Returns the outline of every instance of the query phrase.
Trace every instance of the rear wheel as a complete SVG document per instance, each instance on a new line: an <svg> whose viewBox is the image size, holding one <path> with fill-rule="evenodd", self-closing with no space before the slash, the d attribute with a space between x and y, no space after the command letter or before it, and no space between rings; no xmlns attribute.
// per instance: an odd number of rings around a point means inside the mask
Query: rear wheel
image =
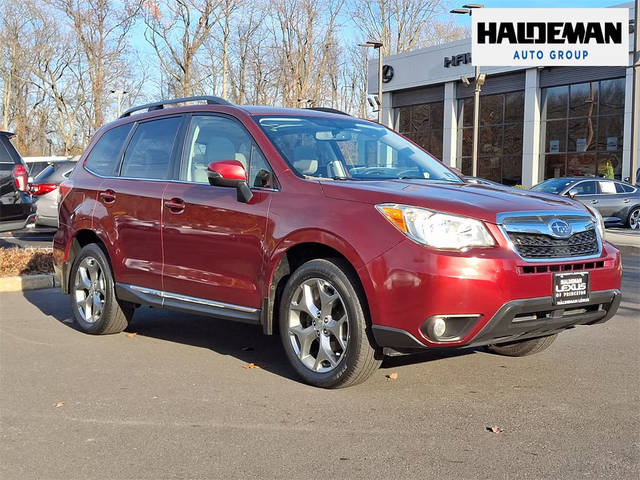
<svg viewBox="0 0 640 480"><path fill-rule="evenodd" d="M550 336L533 339L494 345L489 345L485 348L494 353L506 356L520 357L534 354L542 351L546 349L555 341L557 334L555 334Z"/></svg>
<svg viewBox="0 0 640 480"><path fill-rule="evenodd" d="M628 227L634 230L639 229L640 229L640 207L634 207L629 214L629 216L627 222Z"/></svg>
<svg viewBox="0 0 640 480"><path fill-rule="evenodd" d="M103 250L97 244L90 244L82 248L75 260L70 274L70 289L72 309L76 322L83 332L94 334L106 334L119 333L126 328L133 314L133 306L116 298L113 277L109 262Z"/></svg>
<svg viewBox="0 0 640 480"><path fill-rule="evenodd" d="M345 263L338 259L316 259L305 263L292 274L284 289L280 305L280 330L282 342L289 361L298 374L305 382L318 387L333 388L350 386L364 381L380 366L381 358L367 334L364 299L358 292L358 284Z"/></svg>

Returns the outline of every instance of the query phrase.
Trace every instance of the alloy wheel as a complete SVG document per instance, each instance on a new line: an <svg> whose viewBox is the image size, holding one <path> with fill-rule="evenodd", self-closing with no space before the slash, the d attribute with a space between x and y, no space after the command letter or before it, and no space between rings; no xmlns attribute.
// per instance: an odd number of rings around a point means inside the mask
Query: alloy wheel
<svg viewBox="0 0 640 480"><path fill-rule="evenodd" d="M640 226L640 208L636 208L630 213L629 220L629 225L631 229L638 229Z"/></svg>
<svg viewBox="0 0 640 480"><path fill-rule="evenodd" d="M106 299L106 287L104 274L97 260L90 256L86 256L81 262L77 269L74 282L74 292L77 310L80 316L85 322L93 324L100 320Z"/></svg>
<svg viewBox="0 0 640 480"><path fill-rule="evenodd" d="M311 371L322 373L330 372L337 367L344 357L348 347L349 337L348 315L343 299L334 286L327 280L316 278L312 278L299 285L293 295L288 311L288 334L294 351L301 363Z"/></svg>

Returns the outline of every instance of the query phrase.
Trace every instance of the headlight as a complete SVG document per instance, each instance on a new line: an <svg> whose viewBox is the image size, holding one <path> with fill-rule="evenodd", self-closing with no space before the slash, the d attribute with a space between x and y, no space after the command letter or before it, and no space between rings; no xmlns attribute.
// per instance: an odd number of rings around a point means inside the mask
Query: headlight
<svg viewBox="0 0 640 480"><path fill-rule="evenodd" d="M398 204L380 204L375 207L388 221L415 242L435 248L461 250L472 247L490 247L495 245L495 241L481 221L469 218L432 211L422 208Z"/></svg>
<svg viewBox="0 0 640 480"><path fill-rule="evenodd" d="M602 216L597 209L591 207L587 205L585 205L585 206L590 213L596 218L597 228L600 234L602 241L604 241L604 234L605 228L603 218Z"/></svg>

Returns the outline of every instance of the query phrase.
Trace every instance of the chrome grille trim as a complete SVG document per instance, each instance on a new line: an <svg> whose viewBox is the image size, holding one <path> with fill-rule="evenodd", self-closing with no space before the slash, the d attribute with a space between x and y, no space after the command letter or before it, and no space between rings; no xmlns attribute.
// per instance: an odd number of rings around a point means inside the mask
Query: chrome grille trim
<svg viewBox="0 0 640 480"><path fill-rule="evenodd" d="M508 243L510 249L525 261L530 263L549 262L559 262L568 261L573 262L601 257L602 249L602 239L597 228L597 221L589 212L563 211L526 211L524 212L501 212L496 217L498 226ZM512 240L510 233L541 235L548 237L557 243L564 239L569 246L571 236L586 232L594 230L597 245L596 252L585 255L556 257L552 256L528 257L521 254ZM549 223L555 219L565 220L571 227L571 235L563 239L552 232Z"/></svg>

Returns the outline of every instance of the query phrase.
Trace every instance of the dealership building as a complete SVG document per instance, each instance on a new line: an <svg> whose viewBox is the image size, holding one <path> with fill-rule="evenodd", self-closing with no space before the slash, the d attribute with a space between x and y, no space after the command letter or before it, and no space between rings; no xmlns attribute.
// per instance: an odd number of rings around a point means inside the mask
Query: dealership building
<svg viewBox="0 0 640 480"><path fill-rule="evenodd" d="M612 169L616 178L623 179L631 176L631 144L633 91L632 51L627 66L607 67L480 67L487 78L480 95L478 157L478 176L509 185L521 184L530 186L552 177L602 174ZM471 38L386 57L382 101L383 123L402 133L448 164L470 176L472 168L474 69L471 63ZM368 89L370 94L378 94L378 59L371 59L368 73ZM629 17L633 19L633 2L617 6L629 8ZM629 47L633 50L634 38L630 31Z"/></svg>

